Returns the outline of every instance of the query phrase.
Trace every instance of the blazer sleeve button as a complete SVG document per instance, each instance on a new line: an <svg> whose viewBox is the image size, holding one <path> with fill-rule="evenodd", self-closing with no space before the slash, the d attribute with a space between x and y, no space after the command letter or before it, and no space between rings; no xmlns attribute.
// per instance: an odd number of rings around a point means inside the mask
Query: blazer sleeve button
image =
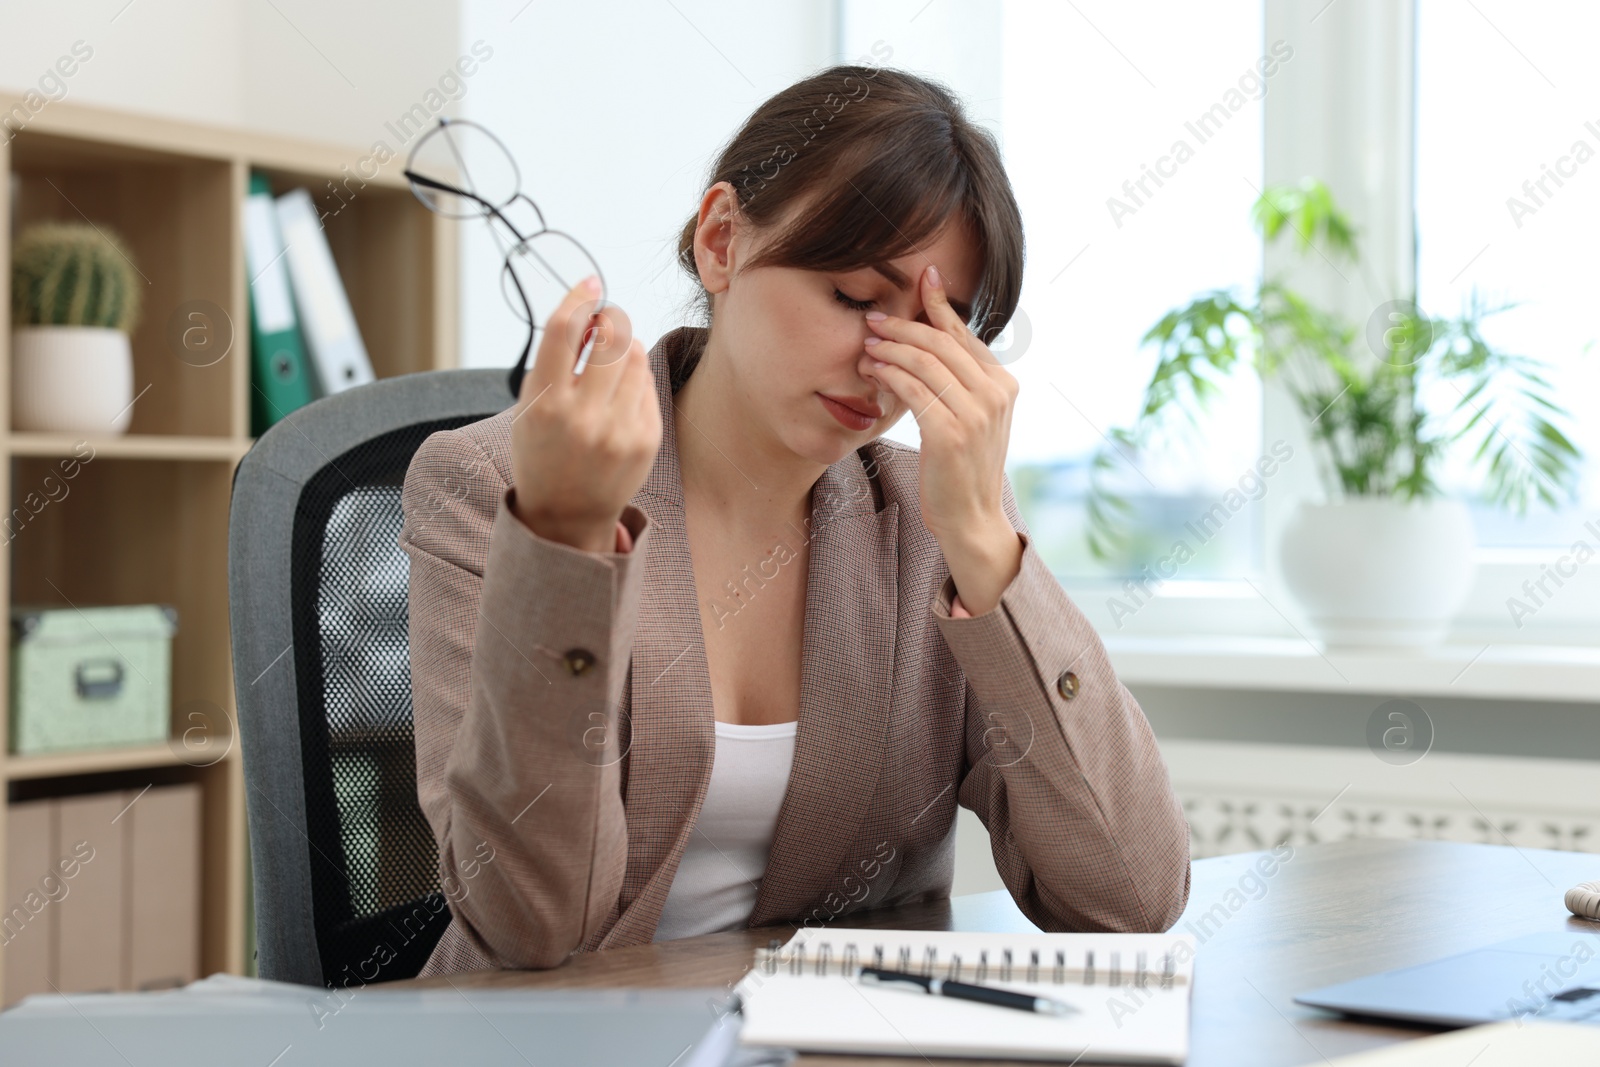
<svg viewBox="0 0 1600 1067"><path fill-rule="evenodd" d="M596 662L595 656L588 650L581 648L572 648L565 652L562 659L563 665L572 676L579 676L587 672Z"/></svg>
<svg viewBox="0 0 1600 1067"><path fill-rule="evenodd" d="M1056 683L1058 691L1064 700L1071 700L1076 696L1079 690L1079 679L1075 673L1069 670L1060 674Z"/></svg>

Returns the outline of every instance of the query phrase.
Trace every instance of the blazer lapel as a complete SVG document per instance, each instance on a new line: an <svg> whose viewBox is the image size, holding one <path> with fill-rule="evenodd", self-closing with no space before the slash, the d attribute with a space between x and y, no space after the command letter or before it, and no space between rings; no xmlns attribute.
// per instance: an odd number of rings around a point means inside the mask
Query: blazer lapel
<svg viewBox="0 0 1600 1067"><path fill-rule="evenodd" d="M801 698L793 765L750 926L756 926L799 913L839 887L838 868L856 837L879 783L889 723L896 652L898 593L898 502L876 512L872 486L858 452L831 466L814 487L802 661Z"/></svg>
<svg viewBox="0 0 1600 1067"><path fill-rule="evenodd" d="M694 327L682 327L669 332L650 353L664 436L650 475L632 501L655 525L648 550L629 676L622 703L630 730L624 795L629 831L629 853L616 922L596 947L649 941L705 795L715 751L711 690L687 535L670 381L696 337Z"/></svg>
<svg viewBox="0 0 1600 1067"><path fill-rule="evenodd" d="M829 467L813 488L799 714L793 765L751 924L797 913L836 886L836 875L878 785L890 713L897 633L899 504L876 510L872 485L858 452ZM650 938L703 801L715 752L710 681L687 535L670 382L702 338L703 327L672 330L651 353L663 423L663 443L651 473L633 501L658 526L650 543L624 709L631 727L626 792L630 849L618 920L597 947L646 941Z"/></svg>

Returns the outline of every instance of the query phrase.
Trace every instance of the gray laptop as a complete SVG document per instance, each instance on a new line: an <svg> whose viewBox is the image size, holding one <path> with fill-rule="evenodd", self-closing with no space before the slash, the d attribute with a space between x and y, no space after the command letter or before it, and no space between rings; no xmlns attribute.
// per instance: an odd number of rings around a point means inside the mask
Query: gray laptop
<svg viewBox="0 0 1600 1067"><path fill-rule="evenodd" d="M738 1014L719 1016L710 1006L724 994L718 990L483 991L455 990L388 991L378 987L359 987L349 992L303 989L300 995L274 991L35 996L0 1014L0 1064L70 1064L74 1067L298 1067L366 1064L495 1067L725 1067L737 1054Z"/></svg>
<svg viewBox="0 0 1600 1067"><path fill-rule="evenodd" d="M1294 998L1297 1003L1349 1014L1452 1027L1519 1018L1535 1017L1600 1025L1600 929L1592 933L1578 929L1528 935L1420 965L1393 970L1302 993Z"/></svg>

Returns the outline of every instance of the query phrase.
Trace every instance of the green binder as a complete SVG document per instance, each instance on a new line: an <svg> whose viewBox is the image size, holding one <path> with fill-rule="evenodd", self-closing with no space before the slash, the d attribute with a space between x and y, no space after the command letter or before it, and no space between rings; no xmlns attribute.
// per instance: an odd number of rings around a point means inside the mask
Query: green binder
<svg viewBox="0 0 1600 1067"><path fill-rule="evenodd" d="M264 174L252 173L244 214L251 327L251 433L256 437L292 411L315 399L315 389L300 331L269 181Z"/></svg>

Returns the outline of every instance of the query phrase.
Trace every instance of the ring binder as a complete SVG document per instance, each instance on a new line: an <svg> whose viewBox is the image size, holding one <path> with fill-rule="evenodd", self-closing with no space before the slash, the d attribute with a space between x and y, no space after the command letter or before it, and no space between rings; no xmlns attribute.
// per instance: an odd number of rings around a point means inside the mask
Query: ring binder
<svg viewBox="0 0 1600 1067"><path fill-rule="evenodd" d="M858 971L863 947L854 939L836 946L831 939L782 946L776 941L756 950L755 968L764 975L774 975L785 969L791 975L851 977ZM1120 952L1111 952L1106 985L1116 987L1149 988L1153 977L1159 977L1159 986L1169 989L1186 983L1188 978L1178 973L1177 962L1169 951L1159 955L1159 973L1150 971L1148 952L1138 950L1133 970L1123 971ZM1084 951L1081 964L1070 965L1067 951L1057 950L1048 978L1042 970L1039 949L1031 949L1023 981L1061 985L1096 985L1097 977L1094 950ZM951 953L943 963L945 979L982 983L988 979L988 950L981 950L976 965L965 964L959 953ZM909 945L899 946L898 969L932 978L940 964L938 945L926 944L920 964L914 969ZM1013 948L1000 946L1001 961L996 977L1001 983L1014 980ZM883 943L871 945L871 966L881 968L886 953Z"/></svg>

